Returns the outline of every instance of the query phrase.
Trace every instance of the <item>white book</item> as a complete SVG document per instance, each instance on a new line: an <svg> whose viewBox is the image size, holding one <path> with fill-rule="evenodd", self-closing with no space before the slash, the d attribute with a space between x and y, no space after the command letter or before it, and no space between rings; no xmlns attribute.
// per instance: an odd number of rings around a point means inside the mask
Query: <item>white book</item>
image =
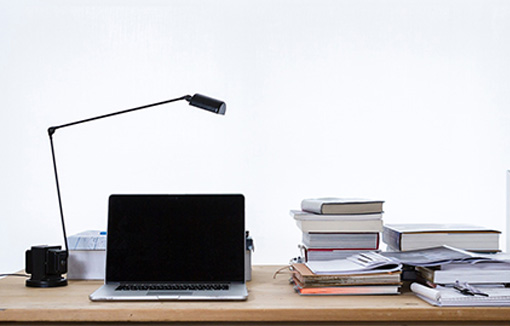
<svg viewBox="0 0 510 326"><path fill-rule="evenodd" d="M350 215L319 215L295 210L291 210L290 214L295 220L298 227L304 232L313 233L328 232L333 233L362 232L381 232L383 224L382 218L382 214Z"/></svg>
<svg viewBox="0 0 510 326"><path fill-rule="evenodd" d="M306 232L310 233L317 232L315 233L324 232L345 232L343 233L353 232L357 233L362 232L381 232L382 230L383 224L382 220L340 221L328 221L320 220L322 221L302 220L296 219L296 225L300 228L302 232Z"/></svg>
<svg viewBox="0 0 510 326"><path fill-rule="evenodd" d="M330 221L334 220L339 221L353 221L376 220L381 220L383 216L383 213L360 214L349 214L351 215L343 214L330 214L326 215L313 213L299 210L291 210L290 215L295 219L304 221L308 220L317 221Z"/></svg>
<svg viewBox="0 0 510 326"><path fill-rule="evenodd" d="M301 203L301 208L303 211L307 211L319 214L360 214L379 213L383 212L382 206L385 201L356 198L341 198L329 197L327 198L322 198L304 199Z"/></svg>
<svg viewBox="0 0 510 326"><path fill-rule="evenodd" d="M330 249L314 248L310 248L304 245L300 245L301 253L304 258L305 256L305 261L328 260L345 259L351 256L361 253L364 253L375 250L360 250L338 249Z"/></svg>
<svg viewBox="0 0 510 326"><path fill-rule="evenodd" d="M453 263L442 265L439 267L416 267L419 274L428 281L439 284L455 284L456 281L479 284L510 283L510 263L496 262L481 262L477 263Z"/></svg>
<svg viewBox="0 0 510 326"><path fill-rule="evenodd" d="M377 250L379 246L379 232L361 233L312 233L304 232L302 238L302 243L311 248L333 248L340 249L363 250Z"/></svg>
<svg viewBox="0 0 510 326"><path fill-rule="evenodd" d="M478 226L467 224L385 224L383 232L383 242L387 244L391 247L402 251L423 249L437 247L445 245L472 251L498 251L500 231Z"/></svg>

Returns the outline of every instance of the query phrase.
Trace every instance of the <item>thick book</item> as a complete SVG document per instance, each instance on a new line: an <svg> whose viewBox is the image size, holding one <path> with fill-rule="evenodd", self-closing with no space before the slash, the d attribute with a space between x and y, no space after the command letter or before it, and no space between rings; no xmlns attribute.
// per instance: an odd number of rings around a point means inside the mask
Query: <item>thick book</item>
<svg viewBox="0 0 510 326"><path fill-rule="evenodd" d="M506 283L510 283L510 263L494 262L481 262L477 263L453 263L437 266L426 267L422 266L416 267L417 272L424 280L437 284L455 284L456 281L465 282L472 284L485 284Z"/></svg>
<svg viewBox="0 0 510 326"><path fill-rule="evenodd" d="M401 251L414 250L430 248L446 245L470 251L491 252L495 252L499 251L499 237L501 232L499 231L469 224L386 224L383 229L383 242L392 248L395 248Z"/></svg>
<svg viewBox="0 0 510 326"><path fill-rule="evenodd" d="M337 232L333 233L330 232L326 233L303 232L302 237L302 241L308 248L321 249L334 249L341 250L339 249L360 250L377 250L379 246L379 232L372 232L356 233L358 232L340 233Z"/></svg>
<svg viewBox="0 0 510 326"><path fill-rule="evenodd" d="M331 233L352 232L381 232L383 228L382 214L353 215L345 216L341 218L325 215L321 215L315 214L311 215L307 213L303 214L298 211L290 211L290 215L295 219L297 225L301 230L303 232L327 232Z"/></svg>
<svg viewBox="0 0 510 326"><path fill-rule="evenodd" d="M384 202L385 201L353 198L316 198L314 199L304 199L301 203L301 209L304 211L320 214L363 214L380 213L384 212L382 207Z"/></svg>
<svg viewBox="0 0 510 326"><path fill-rule="evenodd" d="M291 210L290 214L294 219L298 219L304 221L310 220L311 221L321 220L326 221L334 220L339 221L353 221L376 220L381 220L384 214L380 213L360 214L330 214L326 215L308 212L300 210Z"/></svg>
<svg viewBox="0 0 510 326"><path fill-rule="evenodd" d="M412 283L410 287L416 296L433 305L442 307L455 306L506 306L510 306L510 288L502 287L479 287L478 289L487 295L468 295L464 294L452 287L436 286L434 289L418 283Z"/></svg>
<svg viewBox="0 0 510 326"><path fill-rule="evenodd" d="M341 248L312 248L302 244L299 247L301 251L301 256L304 257L305 261L323 260L327 260L344 259L351 256L361 253L365 252L374 251L374 249L357 249L357 250Z"/></svg>

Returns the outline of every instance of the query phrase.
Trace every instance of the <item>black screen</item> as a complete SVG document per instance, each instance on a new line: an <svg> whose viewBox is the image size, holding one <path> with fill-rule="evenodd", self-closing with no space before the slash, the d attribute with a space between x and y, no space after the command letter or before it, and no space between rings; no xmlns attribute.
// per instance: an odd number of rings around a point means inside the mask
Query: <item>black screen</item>
<svg viewBox="0 0 510 326"><path fill-rule="evenodd" d="M107 257L106 280L116 282L129 281L133 282L142 281L163 282L167 281L184 282L205 281L244 281L245 234L244 195L110 195L109 202L107 240Z"/></svg>

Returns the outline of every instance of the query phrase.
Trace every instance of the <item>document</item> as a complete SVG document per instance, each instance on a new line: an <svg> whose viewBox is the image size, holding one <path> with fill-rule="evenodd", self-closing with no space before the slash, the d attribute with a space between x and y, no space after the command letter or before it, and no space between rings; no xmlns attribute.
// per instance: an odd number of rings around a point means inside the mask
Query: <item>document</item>
<svg viewBox="0 0 510 326"><path fill-rule="evenodd" d="M310 261L306 263L307 267L314 273L319 275L324 274L339 274L337 275L346 274L368 274L401 271L402 265L383 256L375 252L366 252L343 259L324 261Z"/></svg>
<svg viewBox="0 0 510 326"><path fill-rule="evenodd" d="M406 265L415 266L432 266L441 265L454 262L468 262L472 263L496 261L505 262L510 262L510 257L506 254L486 254L474 253L444 245L446 246L427 249L410 251L396 252L383 252L382 255L392 260Z"/></svg>

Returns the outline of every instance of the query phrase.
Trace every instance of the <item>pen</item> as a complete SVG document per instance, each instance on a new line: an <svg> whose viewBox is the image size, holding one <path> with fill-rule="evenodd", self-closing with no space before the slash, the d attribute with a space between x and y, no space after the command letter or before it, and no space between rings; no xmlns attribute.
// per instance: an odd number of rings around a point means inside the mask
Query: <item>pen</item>
<svg viewBox="0 0 510 326"><path fill-rule="evenodd" d="M470 292L474 295L477 295L486 297L490 296L487 293L483 292L482 292L468 284L465 285L469 288Z"/></svg>
<svg viewBox="0 0 510 326"><path fill-rule="evenodd" d="M469 290L462 286L456 284L456 285L453 286L454 289L458 291L462 294L465 295L469 295L474 296L474 294Z"/></svg>
<svg viewBox="0 0 510 326"><path fill-rule="evenodd" d="M454 286L453 287L454 289L458 291L464 295L468 295L473 296L477 295L486 297L490 296L488 294L480 291L475 288L467 283L461 283L458 281L456 281Z"/></svg>

